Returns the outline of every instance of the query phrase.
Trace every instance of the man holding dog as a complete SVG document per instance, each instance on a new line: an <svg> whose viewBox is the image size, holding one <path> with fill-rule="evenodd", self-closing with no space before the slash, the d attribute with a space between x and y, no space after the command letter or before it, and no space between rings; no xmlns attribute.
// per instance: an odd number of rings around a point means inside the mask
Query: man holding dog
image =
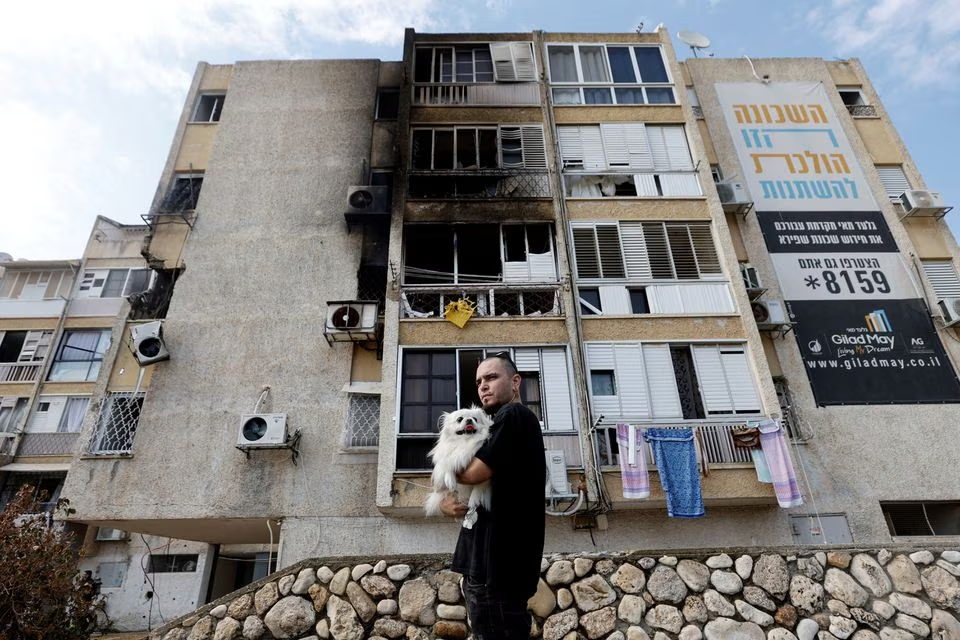
<svg viewBox="0 0 960 640"><path fill-rule="evenodd" d="M526 601L535 594L539 578L545 527L544 501L545 459L540 423L534 413L520 403L521 378L508 354L503 351L483 359L478 365L476 379L481 404L486 412L495 417L490 436L458 479L463 484L477 484L490 479L492 488L490 511L478 507L476 521L471 528L462 527L454 554L452 569L464 575L463 588L475 640L524 639L529 638L530 622ZM441 505L441 511L448 516L462 518L467 514L467 506L451 494Z"/></svg>

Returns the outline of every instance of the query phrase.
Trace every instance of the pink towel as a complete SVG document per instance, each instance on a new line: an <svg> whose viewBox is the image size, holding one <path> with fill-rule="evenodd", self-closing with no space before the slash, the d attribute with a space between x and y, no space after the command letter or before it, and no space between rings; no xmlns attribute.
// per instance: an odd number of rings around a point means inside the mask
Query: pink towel
<svg viewBox="0 0 960 640"><path fill-rule="evenodd" d="M799 490L787 442L781 425L776 420L764 420L759 425L761 447L774 486L774 490L780 507L787 508L803 505L803 500Z"/></svg>
<svg viewBox="0 0 960 640"><path fill-rule="evenodd" d="M646 460L645 442L640 433L640 428L626 424L617 424L617 440L619 451L619 461L621 469L623 495L624 499L641 499L650 497L649 477Z"/></svg>

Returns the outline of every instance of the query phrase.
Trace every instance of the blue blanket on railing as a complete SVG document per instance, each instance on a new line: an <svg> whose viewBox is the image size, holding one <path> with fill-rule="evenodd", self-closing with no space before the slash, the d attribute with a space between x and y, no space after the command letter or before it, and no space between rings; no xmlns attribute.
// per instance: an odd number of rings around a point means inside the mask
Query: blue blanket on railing
<svg viewBox="0 0 960 640"><path fill-rule="evenodd" d="M693 430L689 428L647 428L644 433L644 438L651 444L657 469L666 497L668 516L675 517L698 517L706 515L701 494L700 478L696 455Z"/></svg>

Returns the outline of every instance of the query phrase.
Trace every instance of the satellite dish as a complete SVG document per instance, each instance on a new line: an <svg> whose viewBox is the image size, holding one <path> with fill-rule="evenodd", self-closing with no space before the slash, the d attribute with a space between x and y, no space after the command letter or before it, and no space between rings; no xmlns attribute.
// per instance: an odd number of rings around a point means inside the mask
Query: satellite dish
<svg viewBox="0 0 960 640"><path fill-rule="evenodd" d="M685 30L680 30L677 35L679 39L690 47L695 57L698 57L697 50L709 47L711 43L708 37L698 32Z"/></svg>

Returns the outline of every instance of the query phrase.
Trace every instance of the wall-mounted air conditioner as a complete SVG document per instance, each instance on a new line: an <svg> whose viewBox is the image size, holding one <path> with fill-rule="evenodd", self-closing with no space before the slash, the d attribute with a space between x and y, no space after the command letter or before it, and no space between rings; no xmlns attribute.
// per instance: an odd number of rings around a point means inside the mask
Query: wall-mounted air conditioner
<svg viewBox="0 0 960 640"><path fill-rule="evenodd" d="M939 216L945 213L948 209L944 202L940 193L926 190L907 190L900 197L900 199L905 211L905 216Z"/></svg>
<svg viewBox="0 0 960 640"><path fill-rule="evenodd" d="M379 308L378 301L328 301L324 331L328 342L341 341L368 341L377 339L377 332Z"/></svg>
<svg viewBox="0 0 960 640"><path fill-rule="evenodd" d="M389 213L387 208L388 196L388 187L380 185L371 185L367 186L352 186L348 187L347 196L347 212L353 214L376 213Z"/></svg>
<svg viewBox="0 0 960 640"><path fill-rule="evenodd" d="M749 263L739 263L740 270L744 283L745 287L748 291L752 291L762 289L762 285L757 271L755 267Z"/></svg>
<svg viewBox="0 0 960 640"><path fill-rule="evenodd" d="M953 297L941 299L937 303L944 321L945 326L949 327L960 322L960 298Z"/></svg>
<svg viewBox="0 0 960 640"><path fill-rule="evenodd" d="M751 307L756 322L759 328L773 328L785 325L790 324L786 311L782 302L773 300L761 300L752 302Z"/></svg>
<svg viewBox="0 0 960 640"><path fill-rule="evenodd" d="M133 325L130 330L134 357L141 366L169 359L170 354L163 340L162 333L162 321L158 320L141 324Z"/></svg>
<svg viewBox="0 0 960 640"><path fill-rule="evenodd" d="M286 445L288 438L288 433L286 419L286 414L278 413L242 415L237 438L237 446L241 448L276 448Z"/></svg>
<svg viewBox="0 0 960 640"><path fill-rule="evenodd" d="M750 202L745 186L742 182L724 181L716 183L717 191L722 205L738 205L745 204Z"/></svg>
<svg viewBox="0 0 960 640"><path fill-rule="evenodd" d="M567 475L567 469L565 457L565 452L562 450L545 450L545 455L547 471L545 487L545 498L565 497L571 494L571 490Z"/></svg>

